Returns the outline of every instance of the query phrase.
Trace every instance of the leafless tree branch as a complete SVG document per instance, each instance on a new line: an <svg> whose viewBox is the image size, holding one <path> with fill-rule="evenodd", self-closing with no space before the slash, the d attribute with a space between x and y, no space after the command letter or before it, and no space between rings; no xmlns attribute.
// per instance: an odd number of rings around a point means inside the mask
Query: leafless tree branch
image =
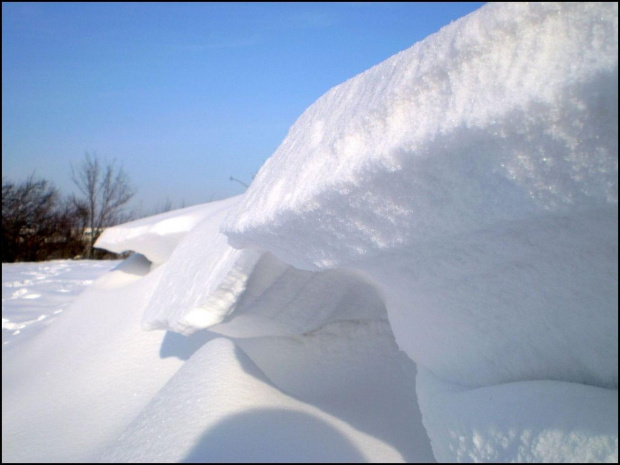
<svg viewBox="0 0 620 465"><path fill-rule="evenodd" d="M82 194L81 204L88 207L88 224L90 229L89 250L89 258L93 258L93 253L94 244L104 228L118 223L123 217L123 209L135 193L127 175L122 167L117 165L114 161L103 163L97 156L86 153L84 158L76 169L72 164L72 180Z"/></svg>

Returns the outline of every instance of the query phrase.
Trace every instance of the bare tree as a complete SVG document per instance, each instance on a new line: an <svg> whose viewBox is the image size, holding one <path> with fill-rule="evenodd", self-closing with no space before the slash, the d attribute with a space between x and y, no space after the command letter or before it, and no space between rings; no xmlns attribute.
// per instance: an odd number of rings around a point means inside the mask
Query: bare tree
<svg viewBox="0 0 620 465"><path fill-rule="evenodd" d="M54 230L56 218L55 212L59 197L57 189L46 180L38 179L33 174L24 181L16 183L3 178L2 187L2 262L25 261L34 261L43 259L45 240Z"/></svg>
<svg viewBox="0 0 620 465"><path fill-rule="evenodd" d="M105 227L117 224L128 218L123 210L135 193L123 168L116 165L114 161L103 163L97 155L86 153L85 157L76 169L72 164L72 180L82 194L84 198L75 200L76 205L84 205L88 210L88 225L90 232L88 252L89 258L94 258L94 244Z"/></svg>

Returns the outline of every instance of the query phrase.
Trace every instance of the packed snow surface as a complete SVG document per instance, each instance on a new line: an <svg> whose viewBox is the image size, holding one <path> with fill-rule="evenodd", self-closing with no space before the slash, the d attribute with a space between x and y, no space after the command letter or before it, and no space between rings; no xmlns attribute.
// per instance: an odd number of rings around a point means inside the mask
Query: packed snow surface
<svg viewBox="0 0 620 465"><path fill-rule="evenodd" d="M618 310L617 117L618 3L490 4L326 93L303 113L243 196L168 213L107 229L96 245L112 250L138 252L93 283L48 326L15 345L4 343L5 331L20 331L15 325L35 318L5 314L5 286L14 302L31 295L14 287L26 278L4 275L23 265L3 265L3 461L281 461L618 461Z"/></svg>

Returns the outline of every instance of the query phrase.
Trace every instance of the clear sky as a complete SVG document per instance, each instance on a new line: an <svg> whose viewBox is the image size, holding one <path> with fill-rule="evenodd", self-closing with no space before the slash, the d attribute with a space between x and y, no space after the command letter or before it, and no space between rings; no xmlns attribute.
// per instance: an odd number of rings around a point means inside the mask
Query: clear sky
<svg viewBox="0 0 620 465"><path fill-rule="evenodd" d="M132 206L146 212L167 200L188 205L242 193L245 187L229 180L231 175L247 183L283 140L290 126L304 110L326 91L416 43L440 28L480 7L483 3L2 3L2 173L11 180L22 180L32 173L50 180L65 193L77 191L71 181L71 163L78 163L87 151L121 163L138 191Z"/></svg>

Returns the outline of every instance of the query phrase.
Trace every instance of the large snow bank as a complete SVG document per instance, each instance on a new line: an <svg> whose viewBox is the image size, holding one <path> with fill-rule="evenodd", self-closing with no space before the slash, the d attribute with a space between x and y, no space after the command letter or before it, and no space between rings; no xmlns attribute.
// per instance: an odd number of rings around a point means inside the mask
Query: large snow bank
<svg viewBox="0 0 620 465"><path fill-rule="evenodd" d="M566 460L617 461L617 152L617 4L505 4L491 4L328 92L301 116L244 196L146 219L107 230L96 245L118 251L131 249L140 253L97 281L51 329L34 338L25 353L3 358L3 459L138 461L422 461L437 460ZM52 376L23 390L22 367L36 362ZM38 447L26 451L28 433L35 436ZM38 385L54 398L37 397ZM170 332L137 332L137 326ZM81 353L97 354L86 362Z"/></svg>
<svg viewBox="0 0 620 465"><path fill-rule="evenodd" d="M235 212L228 217L222 229L234 246L266 249L284 261L304 269L354 268L361 271L385 293L389 317L400 349L445 380L472 386L531 379L557 379L617 389L617 57L617 4L516 4L491 4L328 92L300 116L279 148L265 164Z"/></svg>
<svg viewBox="0 0 620 465"><path fill-rule="evenodd" d="M594 408L570 410L560 431L554 421L544 421L554 409L532 402L519 427L538 437L504 441L475 441L455 448L447 438L464 438L462 430L439 418L457 419L460 415L441 402L434 409L425 404L430 384L418 385L419 398L436 456L443 459L540 460L570 458L580 446L583 459L617 459L617 414L600 419L601 410L616 412L618 359L617 182L618 144L617 4L510 4L490 5L326 93L301 116L273 156L266 162L242 201L221 228L234 246L267 250L285 262L306 270L355 269L384 294L389 320L400 348L437 378L466 388L536 380L552 380L584 384L574 390ZM491 437L502 417L514 413L506 397L501 395L497 418L479 424L466 416L466 429ZM551 398L563 385L544 383L497 390L523 394L524 403L535 393ZM551 431L555 431L556 450L535 446ZM614 389L608 396L588 385ZM556 407L575 396L558 398ZM482 446L487 454L472 451Z"/></svg>

